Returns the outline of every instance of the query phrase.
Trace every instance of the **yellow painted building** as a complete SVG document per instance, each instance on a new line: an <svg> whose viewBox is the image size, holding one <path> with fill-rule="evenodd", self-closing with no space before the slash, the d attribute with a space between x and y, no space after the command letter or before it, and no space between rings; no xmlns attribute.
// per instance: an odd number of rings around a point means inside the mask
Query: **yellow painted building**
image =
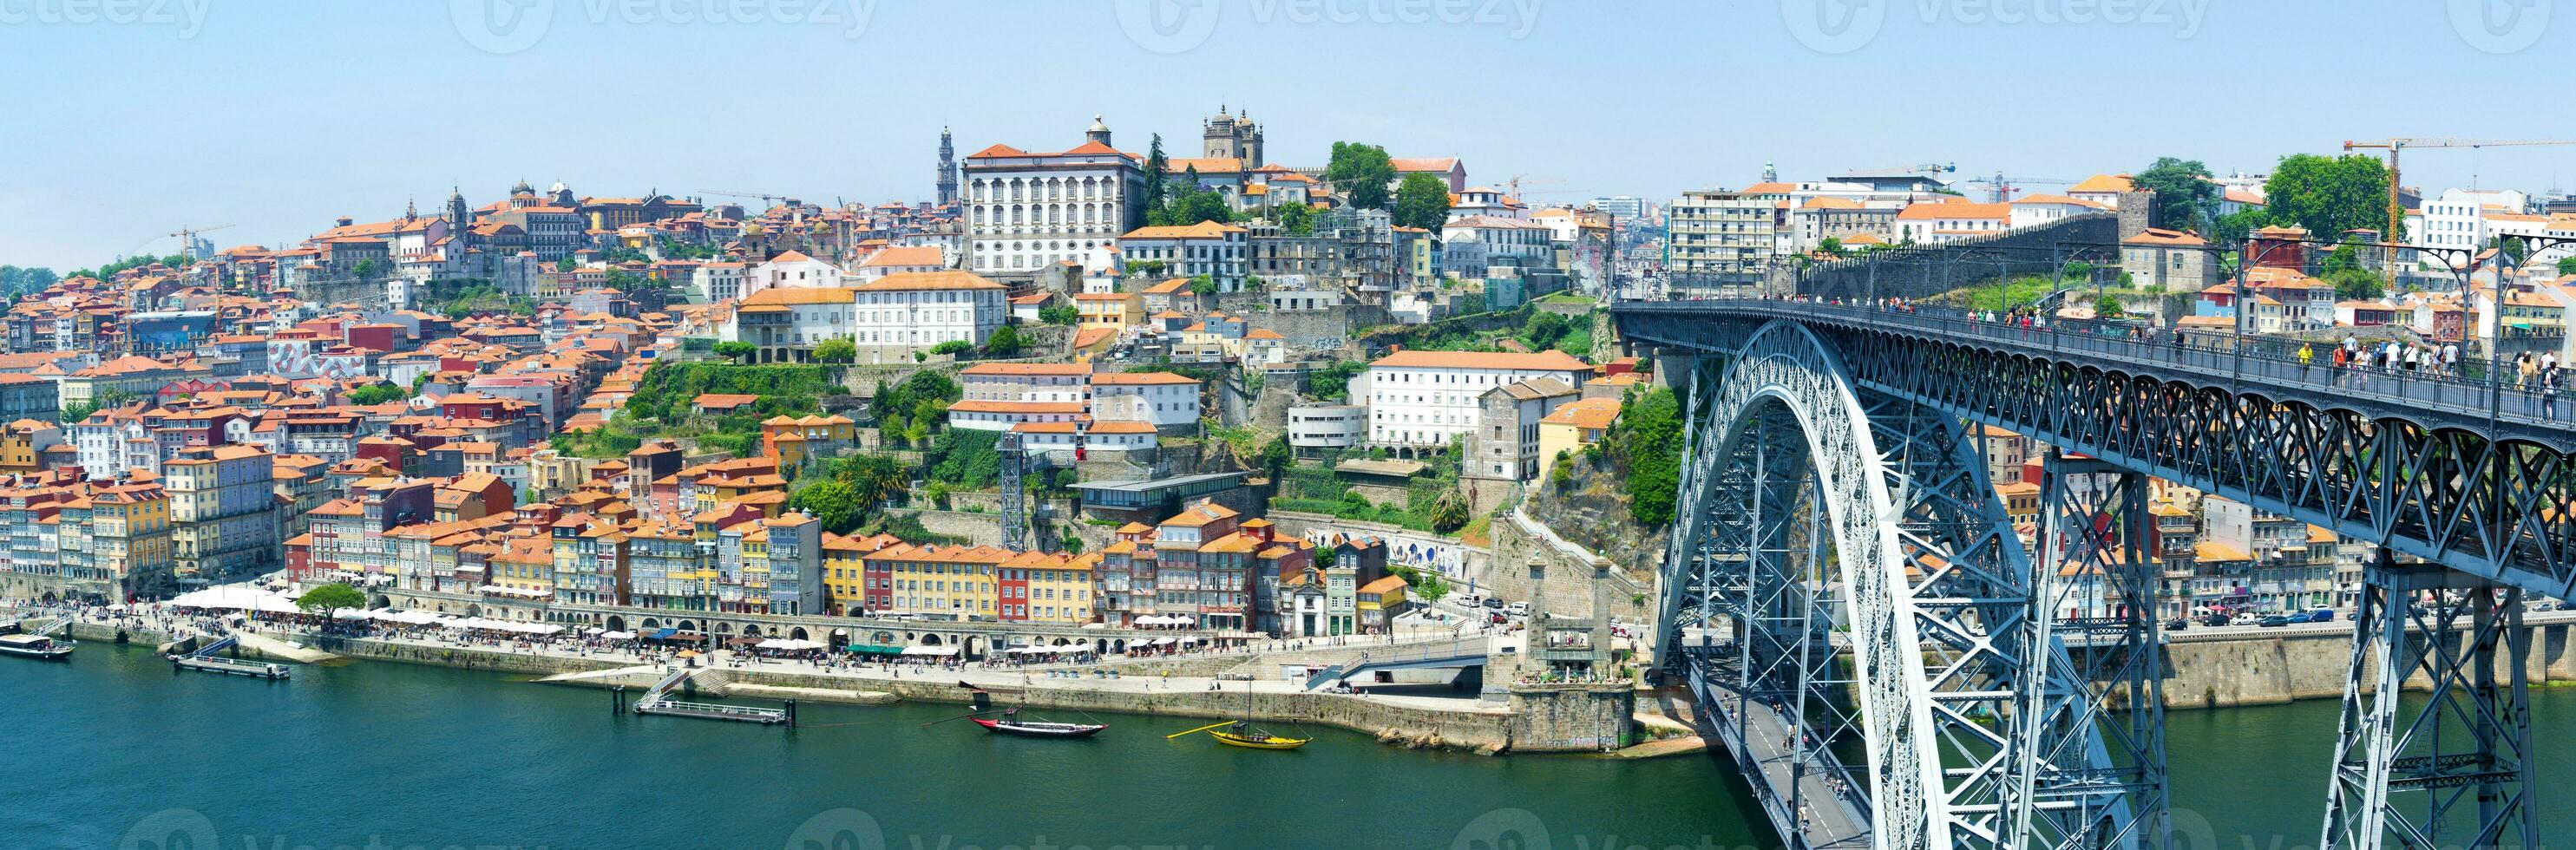
<svg viewBox="0 0 2576 850"><path fill-rule="evenodd" d="M1552 465L1561 454L1578 453L1582 447L1595 443L1617 419L1620 411L1619 399L1604 397L1580 400L1562 405L1539 421L1539 458L1543 466Z"/></svg>
<svg viewBox="0 0 2576 850"><path fill-rule="evenodd" d="M1140 294L1128 292L1115 293L1083 293L1074 295L1073 299L1078 315L1078 327L1083 329L1102 328L1116 330L1142 323L1144 316L1144 301Z"/></svg>

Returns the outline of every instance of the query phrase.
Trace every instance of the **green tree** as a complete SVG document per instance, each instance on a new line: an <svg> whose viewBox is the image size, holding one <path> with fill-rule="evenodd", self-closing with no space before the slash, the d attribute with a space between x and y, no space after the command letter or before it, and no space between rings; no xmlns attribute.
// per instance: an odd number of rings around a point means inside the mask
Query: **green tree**
<svg viewBox="0 0 2576 850"><path fill-rule="evenodd" d="M824 530L837 534L847 534L856 529L868 517L867 504L859 499L848 484L838 480L823 480L805 487L789 498L788 507L794 510L809 512L820 522Z"/></svg>
<svg viewBox="0 0 2576 850"><path fill-rule="evenodd" d="M2116 319L2125 316L2125 310L2118 298L2110 295L2103 295L2096 300L2095 307L2095 316L2099 319Z"/></svg>
<svg viewBox="0 0 2576 850"><path fill-rule="evenodd" d="M1631 471L1627 489L1634 494L1629 507L1630 518L1649 527L1664 527L1674 519L1682 449L1681 407L1675 392L1663 387L1634 398L1615 427L1618 454L1625 458Z"/></svg>
<svg viewBox="0 0 2576 850"><path fill-rule="evenodd" d="M2558 273L2563 276L2576 275L2576 257L2570 257L2559 260L2556 265Z"/></svg>
<svg viewBox="0 0 2576 850"><path fill-rule="evenodd" d="M2273 220L2268 209L2264 207L2248 207L2217 220L2211 235L2211 245L2234 245L2242 243L2255 231L2273 225Z"/></svg>
<svg viewBox="0 0 2576 850"><path fill-rule="evenodd" d="M1190 279L1190 288L1194 295L1207 296L1217 294L1218 286L1210 275L1202 274L1194 276Z"/></svg>
<svg viewBox="0 0 2576 850"><path fill-rule="evenodd" d="M1396 172L1387 153L1379 146L1355 142L1335 142L1331 147L1324 178L1355 207L1387 210L1390 205L1389 186L1396 179Z"/></svg>
<svg viewBox="0 0 2576 850"><path fill-rule="evenodd" d="M748 342L736 341L724 341L714 345L712 351L719 356L734 360L738 362L747 362L757 351L757 347Z"/></svg>
<svg viewBox="0 0 2576 850"><path fill-rule="evenodd" d="M1433 531L1445 534L1465 526L1471 519L1469 502L1459 491L1451 490L1442 494L1432 505L1429 512L1429 519Z"/></svg>
<svg viewBox="0 0 2576 850"><path fill-rule="evenodd" d="M2202 162L2167 156L2159 158L2149 167L2133 176L2131 181L2136 188L2154 193L2156 199L2152 226L2174 230L2197 230L2204 215L2212 210L2218 196L2218 185L2210 181L2211 173Z"/></svg>
<svg viewBox="0 0 2576 850"><path fill-rule="evenodd" d="M350 391L347 397L348 403L355 405L377 405L404 399L411 395L410 391L402 387L387 383L376 383L359 387Z"/></svg>
<svg viewBox="0 0 2576 850"><path fill-rule="evenodd" d="M1164 152L1159 134L1154 134L1151 138L1148 154L1144 166L1146 179L1141 194L1142 208L1149 211L1158 209L1164 205L1166 190L1165 182L1168 169L1168 160Z"/></svg>
<svg viewBox="0 0 2576 850"><path fill-rule="evenodd" d="M1849 251L1837 237L1824 237L1819 243L1816 249L1820 252L1833 257L1845 257L1849 255Z"/></svg>
<svg viewBox="0 0 2576 850"><path fill-rule="evenodd" d="M965 340L950 340L936 344L931 348L929 353L937 355L951 355L970 351L974 346Z"/></svg>
<svg viewBox="0 0 2576 850"><path fill-rule="evenodd" d="M1275 212L1276 221L1287 234L1294 235L1311 235L1313 231L1313 209L1303 203L1293 203L1278 207Z"/></svg>
<svg viewBox="0 0 2576 850"><path fill-rule="evenodd" d="M317 612L326 616L340 609L364 608L367 601L363 593L350 585L343 583L334 583L313 588L296 599L295 603L299 609L308 612Z"/></svg>
<svg viewBox="0 0 2576 850"><path fill-rule="evenodd" d="M988 337L986 344L986 350L993 355L1006 357L1018 354L1025 344L1022 336L1014 325L1005 324L996 328Z"/></svg>
<svg viewBox="0 0 2576 850"><path fill-rule="evenodd" d="M358 261L351 268L351 273L354 278L360 280L372 280L380 273L380 264L375 260L371 258Z"/></svg>
<svg viewBox="0 0 2576 850"><path fill-rule="evenodd" d="M1419 228L1437 234L1446 223L1451 207L1448 185L1438 178L1428 174L1412 174L1406 176L1397 189L1391 217L1395 225Z"/></svg>
<svg viewBox="0 0 2576 850"><path fill-rule="evenodd" d="M1274 437L1264 445L1259 460L1260 465L1268 478L1275 482L1280 481L1294 461L1293 451L1286 441L1285 435Z"/></svg>
<svg viewBox="0 0 2576 850"><path fill-rule="evenodd" d="M1332 401L1345 400L1348 395L1348 383L1351 378L1367 371L1368 366L1365 362L1356 360L1338 360L1310 373L1308 378L1309 392L1317 398Z"/></svg>
<svg viewBox="0 0 2576 850"><path fill-rule="evenodd" d="M554 268L559 272L572 272L578 268L576 261L570 256L559 259Z"/></svg>
<svg viewBox="0 0 2576 850"><path fill-rule="evenodd" d="M2379 158L2357 153L2333 157L2310 154L2296 154L2283 158L2265 185L2270 217L2275 222L2295 223L2319 238L2336 238L2353 229L2382 230L2385 239L2393 241L2405 239L2403 232L2389 233L2387 210L2388 172Z"/></svg>
<svg viewBox="0 0 2576 850"><path fill-rule="evenodd" d="M813 351L814 360L826 363L849 363L854 361L856 354L854 342L847 337L834 337L817 344Z"/></svg>
<svg viewBox="0 0 2576 850"><path fill-rule="evenodd" d="M60 413L60 423L76 423L87 419L98 410L97 404L90 402L74 402L63 407Z"/></svg>
<svg viewBox="0 0 2576 850"><path fill-rule="evenodd" d="M1039 313L1039 318L1043 323L1051 325L1067 326L1076 324L1079 320L1078 310L1072 305L1056 305L1042 308Z"/></svg>
<svg viewBox="0 0 2576 850"><path fill-rule="evenodd" d="M2387 288L2387 280L2377 273L2361 268L2346 268L2328 272L2324 279L2334 287L2339 300L2375 300L2384 296Z"/></svg>

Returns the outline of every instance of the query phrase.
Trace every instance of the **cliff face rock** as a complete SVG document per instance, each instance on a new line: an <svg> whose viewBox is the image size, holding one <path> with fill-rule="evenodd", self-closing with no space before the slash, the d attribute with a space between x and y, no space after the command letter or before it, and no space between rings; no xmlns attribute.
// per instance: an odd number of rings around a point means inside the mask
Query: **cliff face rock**
<svg viewBox="0 0 2576 850"><path fill-rule="evenodd" d="M1570 461L1573 476L1561 487L1549 477L1531 486L1523 509L1531 518L1545 524L1561 538L1590 549L1626 571L1651 573L1662 557L1669 527L1644 527L1629 517L1631 497L1626 488L1627 475L1605 459L1598 466L1578 455Z"/></svg>

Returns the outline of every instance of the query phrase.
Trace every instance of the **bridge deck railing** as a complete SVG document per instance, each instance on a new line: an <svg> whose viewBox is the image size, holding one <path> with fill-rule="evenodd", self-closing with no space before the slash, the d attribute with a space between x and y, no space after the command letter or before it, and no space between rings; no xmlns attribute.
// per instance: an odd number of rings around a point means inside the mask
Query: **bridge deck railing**
<svg viewBox="0 0 2576 850"><path fill-rule="evenodd" d="M2060 319L2038 326L1990 319L1967 310L1917 306L1895 307L1825 301L1770 299L1718 299L1630 306L1643 311L1683 311L1715 307L1800 320L1822 320L1878 329L1890 329L1961 341L1974 341L2155 371L2185 371L2210 380L2257 385L2283 391L2365 399L2399 407L2430 408L2457 417L2547 428L2576 427L2576 404L2562 404L2569 390L2522 385L2514 363L2464 360L2449 370L2423 363L2414 368L2352 365L2337 368L2331 360L2335 342L2314 343L2309 362L2298 359L2299 339L2185 331L2178 336L2127 323ZM2488 380L2489 368L2501 371L2505 381Z"/></svg>

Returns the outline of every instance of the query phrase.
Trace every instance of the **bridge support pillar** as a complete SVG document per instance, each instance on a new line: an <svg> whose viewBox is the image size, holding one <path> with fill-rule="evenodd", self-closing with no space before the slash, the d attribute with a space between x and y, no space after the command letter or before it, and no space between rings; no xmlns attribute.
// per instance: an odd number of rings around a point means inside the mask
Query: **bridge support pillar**
<svg viewBox="0 0 2576 850"><path fill-rule="evenodd" d="M2430 564L2394 565L2384 548L2368 573L2355 620L2355 638L2339 724L2337 752L2320 846L2329 850L2375 850L2382 847L2537 847L2537 815L2527 799L2532 787L2527 670L2530 634L2521 625L2523 591ZM2411 680L2429 688L2428 698L2401 700L2401 691Z"/></svg>
<svg viewBox="0 0 2576 850"><path fill-rule="evenodd" d="M2030 777L2015 819L2025 835L2049 836L2056 846L2159 848L2167 845L2169 799L2162 694L2164 658L2159 638L2158 564L2147 555L2146 536L2153 533L2147 476L2100 460L2068 457L2051 447L2043 461L2041 520L2029 623L2037 634L2032 647L2064 646L2065 655L2034 651L2032 676L2049 684L2035 693L2062 702L2024 715L2016 746L2033 749L2039 757L2022 762L2028 771L2047 764L2056 768ZM2068 758L2086 749L2110 758Z"/></svg>

